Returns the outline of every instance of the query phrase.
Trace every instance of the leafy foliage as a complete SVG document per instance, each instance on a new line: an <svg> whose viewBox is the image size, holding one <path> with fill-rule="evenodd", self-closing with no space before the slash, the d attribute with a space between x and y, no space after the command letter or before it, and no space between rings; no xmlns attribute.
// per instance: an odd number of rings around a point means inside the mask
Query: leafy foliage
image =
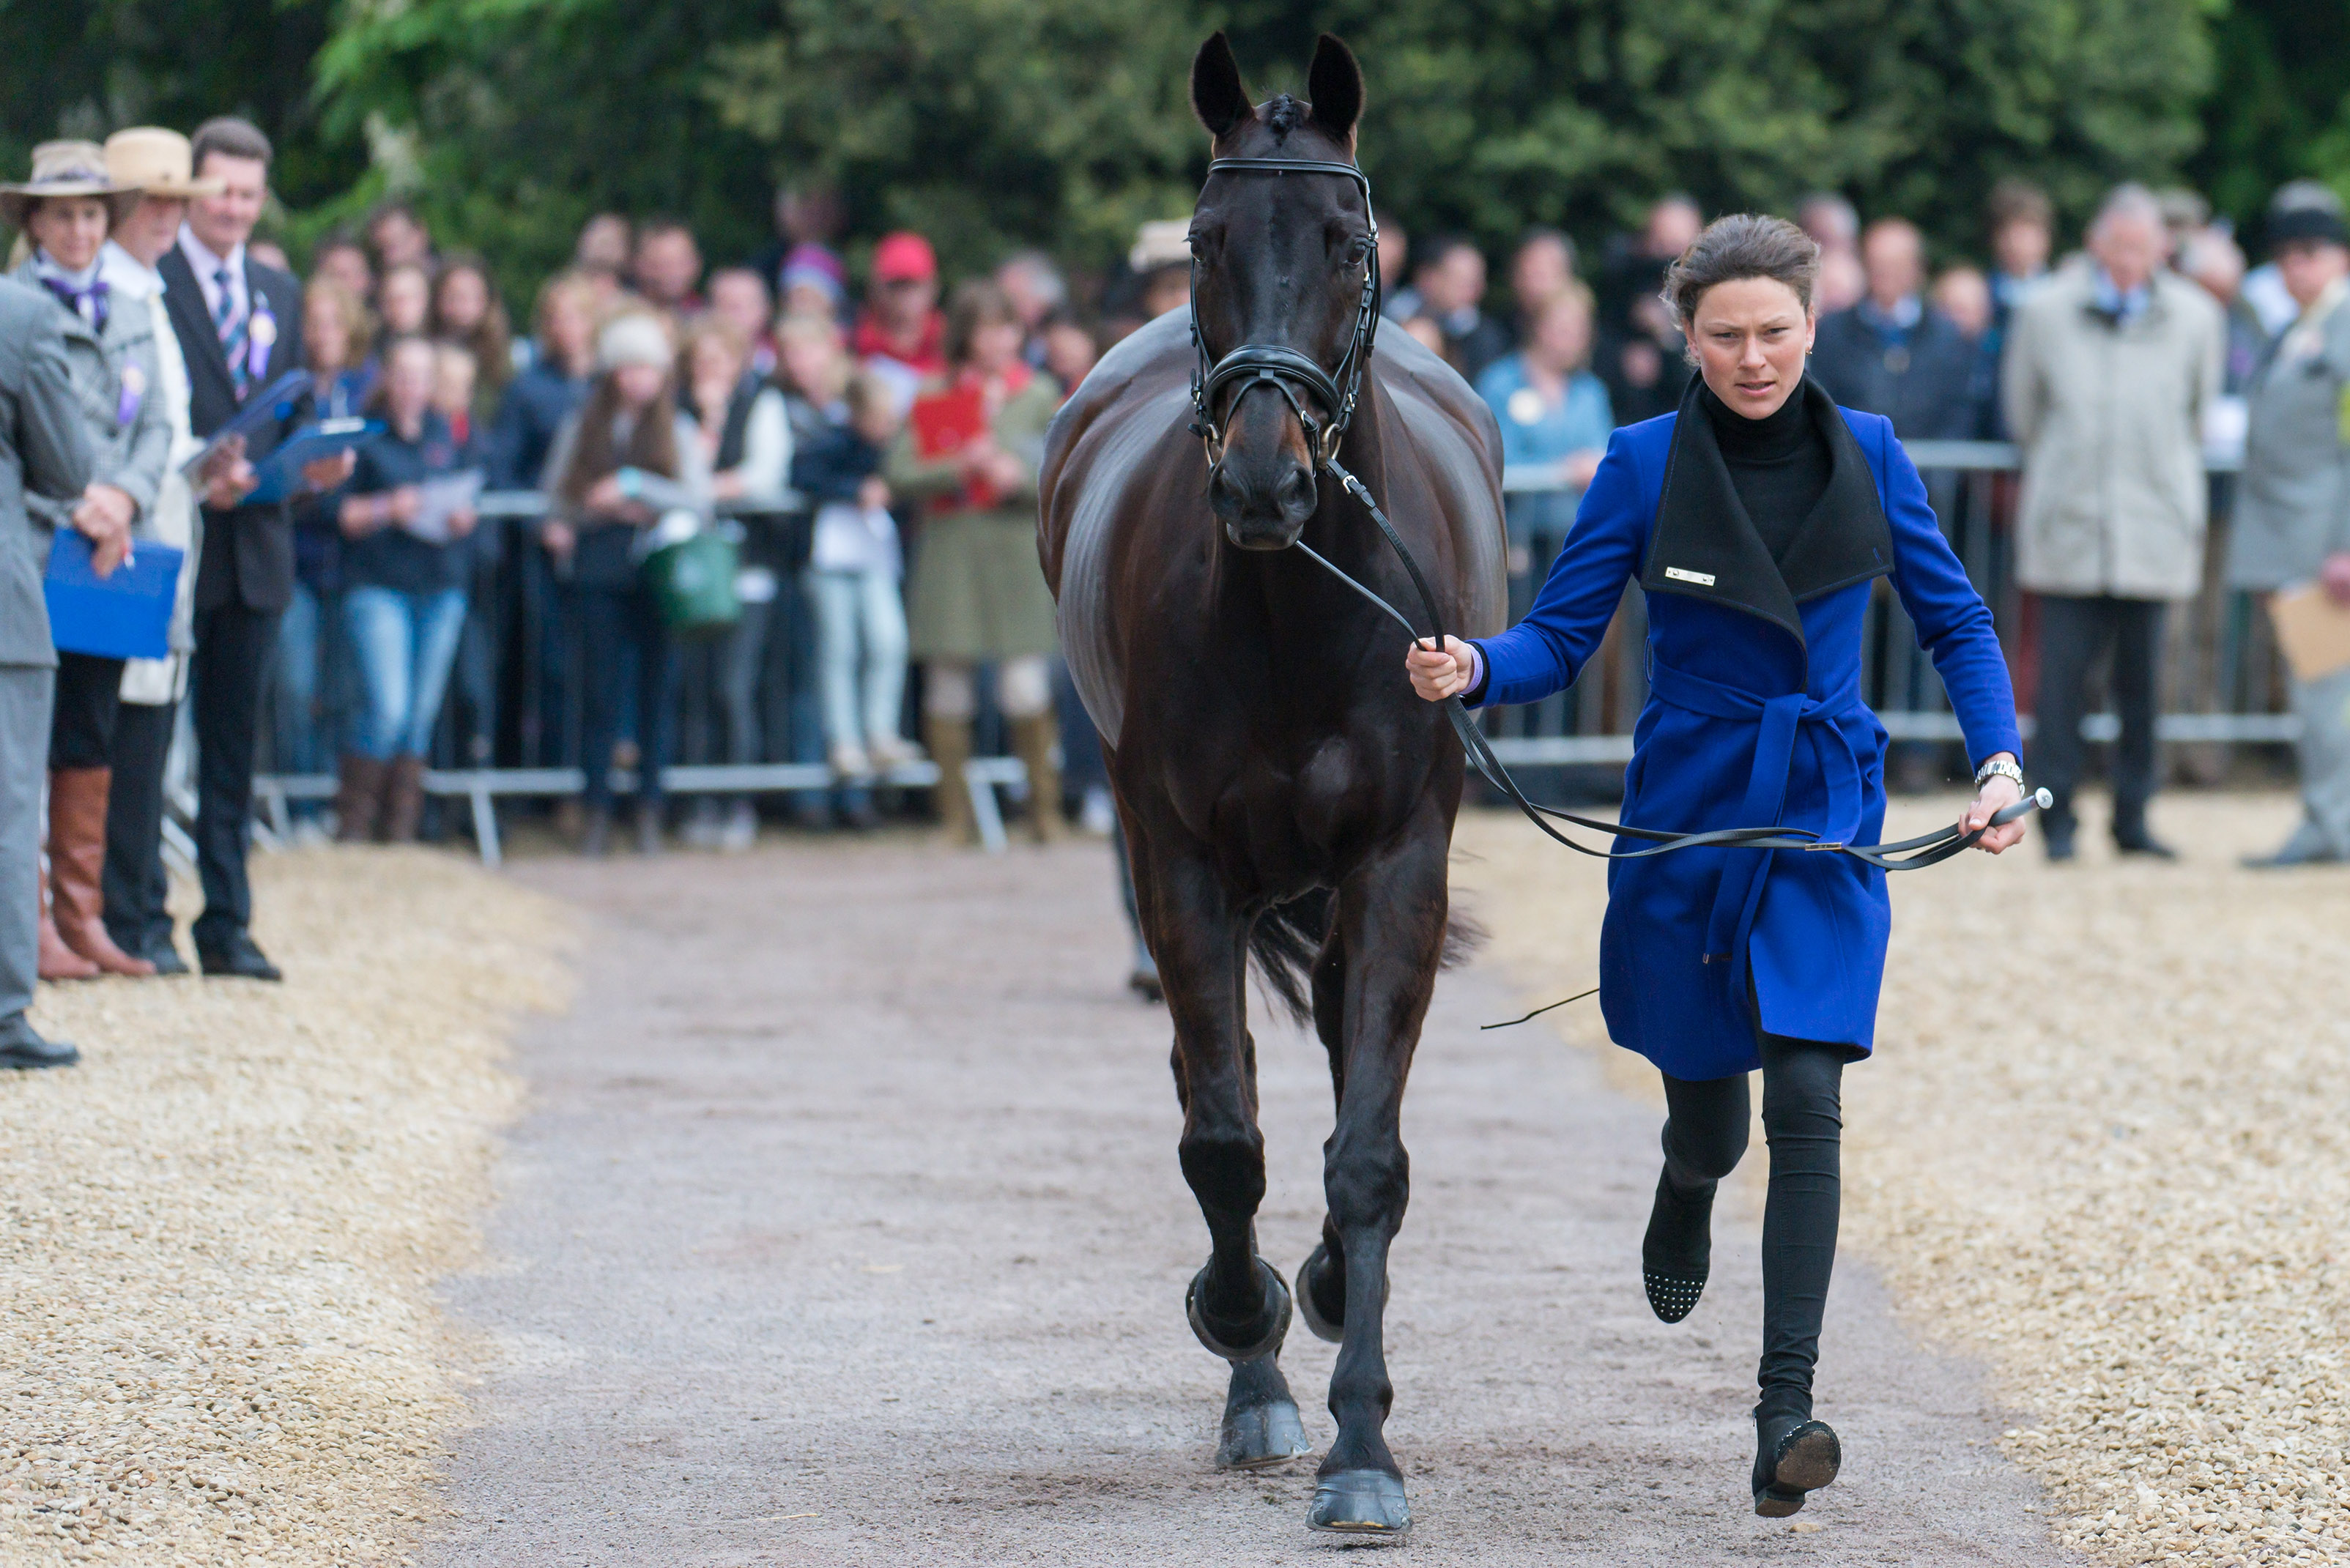
<svg viewBox="0 0 2350 1568"><path fill-rule="evenodd" d="M764 244L776 182L831 182L845 194L855 236L913 223L939 238L951 267L978 265L1013 244L1041 244L1086 265L1112 265L1140 220L1185 213L1206 151L1182 97L1189 53L1212 26L1230 28L1254 91L1297 90L1315 32L1326 26L1355 44L1370 84L1361 146L1385 210L1412 231L1461 228L1498 248L1530 223L1559 224L1591 242L1664 190L1689 189L1709 209L1786 206L1805 190L1841 189L1866 211L1910 213L1947 249L1979 250L1981 198L2002 173L2038 178L2075 217L2116 178L2195 175L2241 214L2288 173L2350 170L2350 115L2338 96L2350 35L2335 0L1196 0L1149 7L1122 0L0 0L0 70L8 76L0 153L68 126L96 132L147 116L183 124L226 109L250 109L283 143L279 183L297 242L395 191L417 201L440 234L488 252L514 288L560 263L581 220L598 208L684 215L719 258Z"/></svg>

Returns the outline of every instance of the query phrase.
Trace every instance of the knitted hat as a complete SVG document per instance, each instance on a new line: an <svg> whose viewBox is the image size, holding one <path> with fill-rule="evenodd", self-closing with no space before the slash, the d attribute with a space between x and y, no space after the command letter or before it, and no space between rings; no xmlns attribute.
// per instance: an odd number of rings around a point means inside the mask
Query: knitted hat
<svg viewBox="0 0 2350 1568"><path fill-rule="evenodd" d="M2314 180L2292 182L2279 190L2271 202L2266 221L2266 234L2272 247L2297 241L2316 241L2339 244L2350 244L2350 223L2345 223L2343 200L2329 187Z"/></svg>
<svg viewBox="0 0 2350 1568"><path fill-rule="evenodd" d="M674 366L675 351L661 318L637 309L618 316L603 326L597 341L597 364L599 371L608 371L629 365L646 366L667 371Z"/></svg>

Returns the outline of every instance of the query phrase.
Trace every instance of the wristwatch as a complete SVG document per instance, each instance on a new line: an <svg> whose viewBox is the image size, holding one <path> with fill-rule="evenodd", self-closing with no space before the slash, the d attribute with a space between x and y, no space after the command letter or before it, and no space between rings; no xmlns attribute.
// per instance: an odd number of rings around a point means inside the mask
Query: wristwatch
<svg viewBox="0 0 2350 1568"><path fill-rule="evenodd" d="M2024 775L2018 763L2002 755L1987 760L1975 773L1974 781L1979 788L1991 776L2003 776L2012 781L2021 792L2024 786Z"/></svg>

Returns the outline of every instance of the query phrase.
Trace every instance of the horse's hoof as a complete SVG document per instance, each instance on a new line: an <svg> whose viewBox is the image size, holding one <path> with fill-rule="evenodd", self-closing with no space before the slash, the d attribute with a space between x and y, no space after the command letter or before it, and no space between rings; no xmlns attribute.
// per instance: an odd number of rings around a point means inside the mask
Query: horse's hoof
<svg viewBox="0 0 2350 1568"><path fill-rule="evenodd" d="M1299 1310L1311 1332L1318 1338L1330 1343L1341 1343L1344 1336L1343 1293L1340 1314L1335 1318L1325 1315L1318 1306L1313 1285L1315 1276L1324 1269L1328 1261L1326 1244L1319 1243L1301 1265L1296 1276L1295 1293Z"/></svg>
<svg viewBox="0 0 2350 1568"><path fill-rule="evenodd" d="M1201 1343L1212 1353L1236 1364L1276 1354L1285 1338L1293 1314L1290 1293L1270 1264L1260 1256L1253 1261L1264 1293L1258 1321L1270 1323L1270 1329L1252 1344L1236 1347L1222 1342L1210 1328L1200 1305L1200 1294L1212 1265L1203 1266L1187 1289L1186 1317Z"/></svg>
<svg viewBox="0 0 2350 1568"><path fill-rule="evenodd" d="M1319 1479L1308 1517L1308 1527L1316 1532L1401 1540L1410 1530L1411 1518L1402 1481L1382 1471L1368 1469L1340 1471Z"/></svg>
<svg viewBox="0 0 2350 1568"><path fill-rule="evenodd" d="M1314 1448L1305 1430L1299 1408L1292 1399L1277 1398L1242 1409L1228 1410L1223 1419L1215 1463L1220 1469L1253 1469L1284 1463L1311 1455Z"/></svg>

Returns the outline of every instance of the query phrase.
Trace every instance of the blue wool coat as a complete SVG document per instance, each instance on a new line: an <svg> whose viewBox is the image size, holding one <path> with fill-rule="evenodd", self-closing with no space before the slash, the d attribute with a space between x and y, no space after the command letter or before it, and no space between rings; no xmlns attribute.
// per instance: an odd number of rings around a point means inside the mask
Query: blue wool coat
<svg viewBox="0 0 2350 1568"><path fill-rule="evenodd" d="M1776 566L1721 475L1708 490L1702 466L1675 446L1677 421L1706 419L1692 407L1615 431L1566 544L1524 620L1480 646L1487 669L1477 703L1528 703L1569 686L1598 645L1630 577L1647 587L1651 688L1626 775L1622 821L1674 832L1766 825L1811 829L1826 841L1881 842L1885 730L1859 696L1862 632L1875 576L1888 574L1948 691L1973 761L2020 749L2010 679L1989 613L1940 532L1918 475L1883 417L1835 407L1806 387L1832 439L1836 492L1869 520L1837 546L1801 534ZM1602 1006L1612 1038L1680 1079L1721 1078L1759 1066L1754 1019L1768 1033L1870 1050L1891 916L1884 873L1846 855L1699 848L1612 863L1600 958ZM1659 501L1675 462L1677 523L1659 540Z"/></svg>

